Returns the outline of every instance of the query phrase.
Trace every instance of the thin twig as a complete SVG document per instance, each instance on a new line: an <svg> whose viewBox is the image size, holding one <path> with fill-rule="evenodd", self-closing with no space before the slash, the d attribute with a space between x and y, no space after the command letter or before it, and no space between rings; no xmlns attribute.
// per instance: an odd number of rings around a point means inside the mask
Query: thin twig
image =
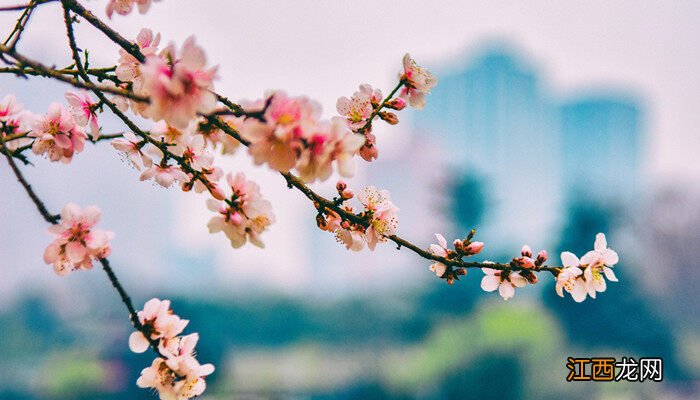
<svg viewBox="0 0 700 400"><path fill-rule="evenodd" d="M45 221L52 224L57 224L60 219L60 215L55 215L50 213L43 202L34 191L30 184L26 180L11 156L5 153L6 158L11 169L19 182L23 187L30 198ZM3 143L2 148L7 150Z"/></svg>
<svg viewBox="0 0 700 400"><path fill-rule="evenodd" d="M0 7L0 12L7 11L19 11L28 9L32 9L39 5L58 1L60 0L36 0L34 1L30 1L30 3L21 5L10 6L6 6Z"/></svg>
<svg viewBox="0 0 700 400"><path fill-rule="evenodd" d="M27 66L31 67L38 75L55 79L69 84L75 87L108 93L117 95L141 102L148 102L148 98L137 95L131 92L114 87L96 85L90 82L82 82L74 78L68 77L52 68L47 67L40 63L24 56L12 49L4 45L0 45L0 54L5 54L16 60L16 65L21 69L18 71L11 70L7 71L22 76L23 72L21 71L22 67Z"/></svg>

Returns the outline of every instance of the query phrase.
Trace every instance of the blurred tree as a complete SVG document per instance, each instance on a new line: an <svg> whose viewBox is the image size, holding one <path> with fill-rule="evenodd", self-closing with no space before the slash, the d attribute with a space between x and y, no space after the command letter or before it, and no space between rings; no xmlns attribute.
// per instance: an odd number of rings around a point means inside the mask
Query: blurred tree
<svg viewBox="0 0 700 400"><path fill-rule="evenodd" d="M449 228L455 237L466 237L468 231L478 226L481 222L487 210L486 197L482 178L472 173L466 173L452 172L453 176L446 190L449 199L446 211L448 221L453 223ZM480 279L468 276L451 286L438 282L430 281L422 295L417 298L418 313L426 313L437 316L444 315L464 315L471 312L478 299L486 294L480 288Z"/></svg>
<svg viewBox="0 0 700 400"><path fill-rule="evenodd" d="M484 187L484 183L481 177L472 173L460 174L457 173L451 180L452 184L447 189L450 200L448 214L448 220L453 221L455 231L461 232L462 235L478 225L482 220L486 210L486 199Z"/></svg>

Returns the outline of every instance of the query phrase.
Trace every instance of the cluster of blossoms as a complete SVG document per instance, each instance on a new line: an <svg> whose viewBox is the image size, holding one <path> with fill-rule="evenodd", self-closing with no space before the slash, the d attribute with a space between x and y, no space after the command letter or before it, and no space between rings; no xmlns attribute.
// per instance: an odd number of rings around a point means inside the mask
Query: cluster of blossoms
<svg viewBox="0 0 700 400"><path fill-rule="evenodd" d="M348 98L344 96L339 98L336 104L337 112L344 117L349 129L356 133L363 135L364 143L358 152L365 161L372 161L378 157L378 149L376 145L376 138L372 131L372 122L374 118L379 118L391 125L395 125L400 121L395 113L381 110L385 108L399 111L405 108L408 102L412 107L419 109L425 106L425 97L437 83L437 79L428 71L418 66L408 53L403 58L404 70L399 75L399 85L397 89L402 87L399 97L383 99L382 92L367 84L360 85L359 91L355 92L352 97Z"/></svg>
<svg viewBox="0 0 700 400"><path fill-rule="evenodd" d="M456 239L453 243L454 250L448 248L446 240L441 234L435 234L438 240L438 244L431 244L429 249L431 254L437 257L441 257L445 261L437 261L429 266L430 270L435 273L438 278L443 279L449 284L453 284L455 280L459 280L459 276L466 275L467 271L462 267L455 268L450 261L460 261L464 258L478 254L484 248L484 242L472 241L476 230L472 230L465 239Z"/></svg>
<svg viewBox="0 0 700 400"><path fill-rule="evenodd" d="M115 72L120 81L125 82L136 95L148 97L151 102L147 103L135 101L121 101L122 106L129 105L137 114L155 121L164 121L170 125L180 129L186 129L198 114L207 114L213 111L216 105L216 97L213 91L213 82L216 77L217 67L208 67L204 50L196 44L193 37L188 38L178 52L172 43L162 50L157 50L160 43L160 34L154 35L150 29L142 29L136 38L136 42L141 52L146 58L146 62L142 64L135 57L121 48L119 62Z"/></svg>
<svg viewBox="0 0 700 400"><path fill-rule="evenodd" d="M84 270L91 269L94 261L107 257L112 252L109 242L115 235L111 232L95 228L100 218L100 209L94 206L90 206L83 209L73 203L69 203L61 211L59 223L49 228L49 232L58 237L47 247L44 253L44 261L48 264L53 266L55 272L62 276L76 270Z"/></svg>
<svg viewBox="0 0 700 400"><path fill-rule="evenodd" d="M214 166L214 156L211 150L216 146L212 141L207 142L206 138L197 131L193 125L182 131L162 121L155 123L146 137L141 137L129 132L111 142L112 146L118 151L137 169L141 171L140 180L146 180L153 179L158 185L167 188L177 181L185 192L194 189L198 194L207 191L215 198L221 200L225 197L217 182L223 177L223 169ZM162 151L167 148L167 152Z"/></svg>
<svg viewBox="0 0 700 400"><path fill-rule="evenodd" d="M208 192L207 206L215 214L208 223L210 233L223 232L235 249L249 242L263 248L261 236L275 220L270 202L262 198L259 186L240 173L233 175L214 165L214 153L232 154L244 143L257 166L265 164L284 174L294 170L305 183L328 179L336 171L343 177L353 176L355 155L372 162L379 154L371 124L377 118L393 126L399 122L396 112L410 107L424 109L426 97L438 80L406 54L396 88L384 99L381 91L363 83L351 97L340 97L335 105L340 116L324 121L319 104L303 96L294 97L278 90L259 100L239 107L214 94L213 83L217 76L217 67L208 67L204 51L190 36L178 50L173 43L160 50L160 35L143 28L134 42L142 56L122 47L113 76L107 71L107 83L119 89L106 104L113 109L132 112L155 123L147 133L136 128L112 140L112 146L139 171L142 182L151 179L164 188L178 184L183 191ZM466 262L466 258L481 253L485 243L473 240L474 230L464 239L455 240L450 248L442 235L436 234L437 242L424 252L412 245L406 246L433 262L428 269L450 284L467 274L467 268L482 267L481 289L490 292L497 290L505 301L515 296L515 289L538 282L536 272L549 271L556 276L556 292L563 297L566 290L577 303L606 290L606 280L618 281L612 270L619 256L607 246L604 234L597 234L594 249L580 259L568 251L561 254L563 268L544 266L548 254L542 250L535 256L527 244L509 264ZM137 386L156 390L162 400L185 400L201 395L215 366L197 362L195 349L199 334L181 335L189 322L172 313L168 300L151 299L135 317L136 331L129 337L129 349L140 354L151 348L159 354L150 366L142 370ZM10 157L29 140L35 154L46 154L51 161L71 162L73 155L82 151L89 132L94 142L101 136L98 115L104 104L93 100L86 90L65 93L68 106L52 103L46 115L36 116L24 111L11 95L0 101L0 149ZM290 186L296 186L316 203L318 227L333 234L349 250L375 249L377 243L392 240L401 245L407 243L396 235L399 209L393 204L389 192L369 185L357 197L362 206L357 212L349 203L356 195L342 180L336 186L338 196L329 202L285 175ZM83 209L68 203L61 212L60 221L49 230L58 237L45 249L44 260L60 275L92 267L94 260L102 260L108 275L111 233L95 228L101 212L95 206ZM129 14L135 7L144 14L154 0L109 0L107 16ZM218 99L228 108L216 109ZM129 311L133 309L120 290Z"/></svg>
<svg viewBox="0 0 700 400"><path fill-rule="evenodd" d="M363 250L365 243L370 250L374 250L378 242L386 242L388 237L395 234L398 224L398 218L397 214L399 210L392 202L389 192L385 190L380 191L374 186L366 187L357 197L364 209L356 215L353 207L347 202L355 196L343 181L339 181L336 187L339 194L335 201L347 215L352 214L352 220L345 218L334 211L319 206L319 214L317 218L317 225L323 230L335 233L337 240L345 245L347 249L354 251Z"/></svg>
<svg viewBox="0 0 700 400"><path fill-rule="evenodd" d="M480 264L495 266L480 268L485 275L481 282L481 288L488 292L497 291L505 301L515 296L515 289L539 282L536 273L544 269L552 272L556 277L556 291L562 298L564 289L570 293L576 302L582 302L588 296L595 298L597 292L606 291L606 278L611 281L618 281L611 268L617 263L619 258L616 252L608 248L605 235L600 232L596 237L594 248L580 259L570 252L563 252L561 256L563 268L543 267L549 256L543 249L535 257L530 247L526 245L522 247L520 256L513 258L509 264L496 266L492 261L484 261ZM430 245L429 251L434 262L429 269L450 285L462 275L466 275L467 271L463 258L477 254L483 249L484 243L471 240L476 232L472 230L466 239L453 241L453 250L448 247L446 239L441 234L436 234L439 243Z"/></svg>
<svg viewBox="0 0 700 400"><path fill-rule="evenodd" d="M618 282L617 278L613 272L612 268L619 260L618 254L613 250L607 247L607 241L604 233L599 233L596 237L594 244L594 250L588 252L580 259L574 254L570 252L562 252L561 257L563 268L559 273L557 277L556 290L559 296L564 297L563 291L570 293L573 299L577 302L581 302L585 300L587 296L596 299L596 292L604 292L607 287L605 278L613 282Z"/></svg>
<svg viewBox="0 0 700 400"><path fill-rule="evenodd" d="M134 6L137 6L139 13L143 14L147 12L150 7L152 1L160 1L158 0L109 0L106 10L106 14L110 19L115 12L120 15L128 15L133 10Z"/></svg>
<svg viewBox="0 0 700 400"><path fill-rule="evenodd" d="M222 202L210 198L207 202L208 209L218 214L210 219L208 226L210 233L224 232L234 248L238 248L242 246L248 241L261 248L265 246L260 238L260 234L267 229L269 225L275 221L270 202L262 198L258 184L245 178L244 173L239 173L234 177L230 172L226 177L228 185L231 189L231 195L226 197Z"/></svg>
<svg viewBox="0 0 700 400"><path fill-rule="evenodd" d="M340 176L351 177L355 171L352 159L364 142L363 137L352 133L341 118L334 118L329 121L320 119L321 109L319 104L305 97L292 97L283 92L275 92L257 104L264 103L263 109L259 110L260 118L248 117L240 125L240 132L243 138L250 142L249 151L257 165L265 163L275 170L286 173L293 169L297 171L301 179L307 182L328 179L333 171L334 161Z"/></svg>
<svg viewBox="0 0 700 400"><path fill-rule="evenodd" d="M154 298L145 303L143 310L136 313L141 326L139 330L132 333L129 339L129 346L132 351L138 353L144 353L150 346L157 350L160 356L155 358L151 366L143 369L137 381L137 385L142 388L151 388L156 389L161 400L185 400L201 395L206 388L205 377L213 373L215 367L211 364L200 364L196 358L195 348L199 338L198 333L180 336L189 322L174 314L170 308L170 301Z"/></svg>
<svg viewBox="0 0 700 400"><path fill-rule="evenodd" d="M88 125L94 140L99 136L99 125L97 119L98 104L92 100L86 91L73 92L69 91L64 95L69 105L68 108L60 103L52 103L45 115L36 115L24 110L12 95L5 96L0 104L0 123L2 123L2 135L4 140L11 135L20 135L13 139L7 139L5 146L10 149L15 149L32 139L31 149L34 153L40 155L45 154L50 161L66 163L71 162L74 154L81 152L88 137L84 130Z"/></svg>
<svg viewBox="0 0 700 400"><path fill-rule="evenodd" d="M521 252L521 256L513 259L509 265L522 268L518 271L508 269L500 270L486 267L481 269L485 275L482 279L481 284L481 288L488 292L498 290L501 297L505 300L512 298L515 293L515 288L521 288L528 284L535 284L538 280L537 276L534 271L543 265L547 259L547 252L543 250L538 253L537 257L533 259L533 252L529 246L523 245ZM492 262L486 261L485 264Z"/></svg>

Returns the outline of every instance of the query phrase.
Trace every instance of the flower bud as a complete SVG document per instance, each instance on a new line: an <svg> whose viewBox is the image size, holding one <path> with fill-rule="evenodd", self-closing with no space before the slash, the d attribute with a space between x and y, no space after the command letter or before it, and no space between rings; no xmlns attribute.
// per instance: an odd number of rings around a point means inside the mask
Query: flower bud
<svg viewBox="0 0 700 400"><path fill-rule="evenodd" d="M458 268L454 270L454 271L456 275L466 275L467 273L467 272L466 268Z"/></svg>
<svg viewBox="0 0 700 400"><path fill-rule="evenodd" d="M348 200L354 197L354 192L350 189L344 189L340 194L342 199L347 200Z"/></svg>
<svg viewBox="0 0 700 400"><path fill-rule="evenodd" d="M455 279L454 276L450 275L445 278L447 283L447 284L451 285L453 284Z"/></svg>
<svg viewBox="0 0 700 400"><path fill-rule="evenodd" d="M340 180L339 180L336 185L336 191L337 189L338 193L342 193L347 187L347 185L344 181Z"/></svg>
<svg viewBox="0 0 700 400"><path fill-rule="evenodd" d="M401 111L400 110L404 109L407 105L407 104L406 100L400 97L390 100L384 105L388 108Z"/></svg>
<svg viewBox="0 0 700 400"><path fill-rule="evenodd" d="M369 143L367 142L360 148L359 152L362 158L366 161L370 162L378 158L378 148L373 143Z"/></svg>
<svg viewBox="0 0 700 400"><path fill-rule="evenodd" d="M538 281L537 275L533 272L529 270L525 270L520 272L520 275L528 281L528 283L533 284L537 283Z"/></svg>
<svg viewBox="0 0 700 400"><path fill-rule="evenodd" d="M473 255L477 254L482 250L484 246L483 242L476 241L471 243L466 247L467 252L466 250L467 255Z"/></svg>
<svg viewBox="0 0 700 400"><path fill-rule="evenodd" d="M223 201L226 197L226 196L222 189L216 183L208 182L207 187L207 188L212 196L214 198L218 200Z"/></svg>
<svg viewBox="0 0 700 400"><path fill-rule="evenodd" d="M341 223L341 227L344 229L348 229L350 228L350 224L349 221L345 220L344 219Z"/></svg>
<svg viewBox="0 0 700 400"><path fill-rule="evenodd" d="M318 214L316 217L316 221L317 225L320 229L325 230L326 227L327 229L328 223L326 219L322 214Z"/></svg>
<svg viewBox="0 0 700 400"><path fill-rule="evenodd" d="M377 115L386 122L391 125L396 125L399 121L398 116L395 114L391 112L381 112Z"/></svg>
<svg viewBox="0 0 700 400"><path fill-rule="evenodd" d="M544 250L543 250L538 253L535 263L536 266L540 266L544 264L547 260L547 252Z"/></svg>
<svg viewBox="0 0 700 400"><path fill-rule="evenodd" d="M524 257L531 258L533 254L531 249L528 245L524 245L521 250L521 255Z"/></svg>
<svg viewBox="0 0 700 400"><path fill-rule="evenodd" d="M521 257L513 260L515 264L523 268L530 269L535 267L534 261L529 257Z"/></svg>

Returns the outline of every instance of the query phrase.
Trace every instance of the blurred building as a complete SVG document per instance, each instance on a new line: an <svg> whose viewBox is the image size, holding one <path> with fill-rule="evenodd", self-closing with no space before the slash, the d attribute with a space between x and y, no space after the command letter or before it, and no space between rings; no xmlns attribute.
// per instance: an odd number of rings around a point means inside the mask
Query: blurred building
<svg viewBox="0 0 700 400"><path fill-rule="evenodd" d="M481 239L497 244L499 250L509 251L526 242L536 247L550 247L557 233L567 200L584 196L593 200L614 201L634 199L641 176L639 162L641 150L641 111L633 97L605 93L561 102L541 81L539 69L533 63L510 47L497 46L480 50L452 73L438 74L441 78L424 111L415 114L416 129L420 132L427 132L441 142L455 168L464 174L474 174L484 179L488 210L479 233Z"/></svg>
<svg viewBox="0 0 700 400"><path fill-rule="evenodd" d="M463 68L451 74L442 74L439 84L431 95L425 111L416 114L416 126L419 131L430 132L443 140L443 144L450 152L449 159L465 174L481 175L486 183L485 191L490 207L479 233L479 238L498 244L505 250L521 245L527 240L531 245L545 246L552 235L560 208L560 134L557 124L557 108L540 82L535 66L509 49L499 47L486 50L472 58Z"/></svg>
<svg viewBox="0 0 700 400"><path fill-rule="evenodd" d="M636 101L632 97L598 95L586 97L565 102L561 107L561 133L563 145L563 176L567 195L577 197L591 197L603 200L622 201L630 205L639 193L642 176L640 171L641 111Z"/></svg>

